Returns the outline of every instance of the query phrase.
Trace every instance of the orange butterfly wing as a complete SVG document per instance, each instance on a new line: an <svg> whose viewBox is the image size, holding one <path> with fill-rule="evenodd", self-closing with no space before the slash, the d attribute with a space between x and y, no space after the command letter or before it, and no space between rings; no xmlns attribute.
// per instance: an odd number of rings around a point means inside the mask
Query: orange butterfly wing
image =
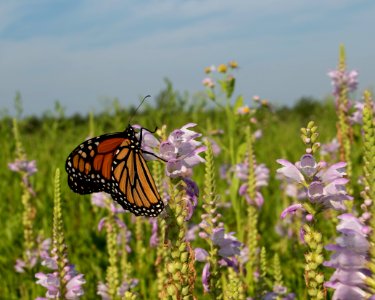
<svg viewBox="0 0 375 300"><path fill-rule="evenodd" d="M136 215L156 216L163 210L164 206L146 162L142 154L142 150L134 148L130 145L124 146L124 142L120 147L117 154L114 158L113 167L113 177L114 187L112 197L124 207L132 212ZM127 199L124 203L123 199Z"/></svg>
<svg viewBox="0 0 375 300"><path fill-rule="evenodd" d="M77 147L68 157L66 163L66 170L68 174L68 184L73 191L80 194L86 194L103 191L111 194L112 198L120 204L125 210L129 210L136 215L157 216L163 210L164 206L155 184L142 153L140 143L135 135L134 129L129 125L127 129L123 132L103 135L86 141Z"/></svg>

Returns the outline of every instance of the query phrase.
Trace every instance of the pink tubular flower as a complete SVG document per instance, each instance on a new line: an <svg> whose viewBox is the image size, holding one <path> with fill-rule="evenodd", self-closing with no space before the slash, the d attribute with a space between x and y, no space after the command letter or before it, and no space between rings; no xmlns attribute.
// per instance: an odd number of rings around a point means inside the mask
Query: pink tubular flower
<svg viewBox="0 0 375 300"><path fill-rule="evenodd" d="M345 71L333 70L329 72L328 71L328 75L331 79L331 83L333 87L333 95L338 96L341 90L344 86L348 88L350 93L356 90L358 83L358 72L354 70L350 71Z"/></svg>
<svg viewBox="0 0 375 300"><path fill-rule="evenodd" d="M369 247L369 242L367 241L366 226L357 218L351 214L343 214L337 217L341 220L336 230L342 234L336 240L336 244L331 244L326 246L326 249L335 252L329 261L324 262L325 266L331 267L336 269L329 281L325 283L325 286L335 289L333 299L363 299L368 297L369 295L366 291L366 286L364 280L366 276L370 275L370 271L366 268L367 260L367 254Z"/></svg>
<svg viewBox="0 0 375 300"><path fill-rule="evenodd" d="M73 265L67 267L67 271L64 279L67 281L66 286L66 290L65 299L77 299L84 294L82 286L85 282L83 278L84 274L78 274L75 270ZM38 280L36 283L41 285L47 289L46 298L55 298L60 296L60 287L61 289L60 282L57 272L47 274L39 272L35 276Z"/></svg>
<svg viewBox="0 0 375 300"><path fill-rule="evenodd" d="M160 144L160 157L167 161L166 173L170 178L183 177L190 177L192 171L192 167L200 163L206 161L198 154L206 150L206 146L200 146L201 142L194 140L202 135L188 129L197 125L190 122L181 128L174 131L169 135L168 139Z"/></svg>
<svg viewBox="0 0 375 300"><path fill-rule="evenodd" d="M210 270L210 264L207 262L204 267L203 269L202 276L202 282L205 294L206 292L207 294L210 290L209 288Z"/></svg>
<svg viewBox="0 0 375 300"><path fill-rule="evenodd" d="M288 179L303 185L307 193L307 197L310 202L318 205L319 209L330 208L337 210L345 210L344 200L352 200L352 197L347 194L345 186L348 181L344 176L346 175L345 166L346 168L346 163L342 162L337 163L331 166L327 167L325 162L316 163L312 155L306 154L302 156L300 161L295 163L295 165L285 160L276 160L285 167L283 167L277 170L277 172L283 175Z"/></svg>
<svg viewBox="0 0 375 300"><path fill-rule="evenodd" d="M8 164L9 169L15 172L24 172L28 175L26 176L30 176L37 172L36 163L36 161L35 160L29 161L16 159L15 162L11 163Z"/></svg>
<svg viewBox="0 0 375 300"><path fill-rule="evenodd" d="M335 161L337 156L338 156L338 152L340 147L340 145L335 137L331 142L324 144L322 144L320 149L320 154L322 157L329 156L331 161Z"/></svg>
<svg viewBox="0 0 375 300"><path fill-rule="evenodd" d="M105 200L109 197L108 196L106 193L102 192L97 192L99 193L92 193L91 196L91 203L94 205L99 207L104 208L107 206L107 201Z"/></svg>
<svg viewBox="0 0 375 300"><path fill-rule="evenodd" d="M240 254L240 247L242 244L233 236L233 232L226 234L224 228L220 227L218 228L214 228L213 233L211 238L212 238L213 243L219 247L219 251L218 254L223 257L229 257Z"/></svg>
<svg viewBox="0 0 375 300"><path fill-rule="evenodd" d="M354 105L355 110L352 115L351 114L350 120L352 124L357 124L362 125L363 123L363 110L365 105L364 102L355 101ZM375 112L375 105L373 101L372 103L372 107L374 114Z"/></svg>
<svg viewBox="0 0 375 300"><path fill-rule="evenodd" d="M150 243L149 241L151 247L157 247L158 243L159 245L158 230L158 223L156 218L150 218L149 221L152 227L152 231L150 239Z"/></svg>
<svg viewBox="0 0 375 300"><path fill-rule="evenodd" d="M195 260L200 262L204 262L206 261L208 256L208 252L205 249L201 248L196 248L194 249L195 255Z"/></svg>
<svg viewBox="0 0 375 300"><path fill-rule="evenodd" d="M299 204L294 204L290 206L285 209L284 210L281 214L281 218L283 219L289 214L294 214L299 210L305 211L304 210L304 209L302 205L303 204L297 203Z"/></svg>
<svg viewBox="0 0 375 300"><path fill-rule="evenodd" d="M45 239L43 240L42 236L38 236L36 240L36 248L30 251L26 251L26 262L22 259L17 259L16 261L15 268L16 272L21 273L25 272L25 269L30 269L34 267L40 259L44 260L47 257L49 257L48 251L49 251L51 244L51 239Z"/></svg>
<svg viewBox="0 0 375 300"><path fill-rule="evenodd" d="M260 188L268 185L269 175L269 169L263 164L256 165L255 170L255 186L256 190L254 199L251 198L248 192L249 164L247 160L243 163L237 164L235 167L235 171L237 176L240 180L245 182L240 186L239 190L239 194L245 197L249 205L255 205L260 208L264 202L264 198L260 192Z"/></svg>
<svg viewBox="0 0 375 300"><path fill-rule="evenodd" d="M289 180L295 181L298 183L304 183L305 181L304 177L298 168L293 164L286 160L282 159L279 159L276 161L284 167L278 169L277 172L283 175Z"/></svg>

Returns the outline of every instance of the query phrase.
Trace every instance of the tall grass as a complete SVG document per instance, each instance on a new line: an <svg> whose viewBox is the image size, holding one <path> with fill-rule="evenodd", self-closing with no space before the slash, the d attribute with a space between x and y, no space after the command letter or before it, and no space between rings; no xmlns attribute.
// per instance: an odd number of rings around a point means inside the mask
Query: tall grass
<svg viewBox="0 0 375 300"><path fill-rule="evenodd" d="M299 138L300 128L312 120L320 127L320 143L330 142L336 135L336 113L333 101L315 102L305 98L292 108L283 108L254 104L257 109L252 116L257 122L250 122L250 114L239 115L236 110L246 103L240 96L231 102L233 91L228 91L229 86L224 87L223 101L219 107L207 100L199 102L200 108L196 109L195 102L189 102L187 96L174 91L170 82L167 87L157 98L158 107L147 105L134 118L134 122L148 128L165 125L168 132L190 122L198 124L194 130L215 141L221 148L221 153L213 157L216 184L213 199L226 233L233 232L243 245L248 245L249 216L256 214L256 246L251 267L245 267L240 264L230 271L220 265L215 277L224 292L212 291L205 293L201 284L203 264L197 262L189 266L191 274L196 273L196 277L184 278L182 286L189 286L184 299L190 299L192 294L198 299L212 299L213 293L216 298L239 299L246 297L262 298L277 285L282 285L298 299L305 299L307 295L304 274L304 247L298 237L280 233L276 228L298 231L299 222L294 221L288 225L280 221L280 214L292 201L280 187L281 183L275 176L279 165L275 162L279 158L285 158L292 162L298 161L306 148ZM100 114L89 116L65 116L61 106L56 106L55 111L40 117L25 117L21 115L17 118L20 139L28 160L36 160L38 171L28 179L35 192L29 203L36 208L32 226L35 236L52 237L55 169L64 170L66 158L72 149L89 136L124 130L134 110L116 101ZM0 118L0 189L1 193L0 210L0 299L32 299L45 294L45 289L35 284L35 273L45 270L39 260L36 265L22 273L15 272L14 265L24 252L24 238L21 175L10 171L6 165L16 159L16 145L13 132L12 118L5 114ZM99 232L96 227L107 212L92 205L89 196L82 196L74 193L68 188L66 172L61 171L61 199L65 239L69 249L69 259L85 278L83 299L97 299L97 284L106 280L108 267L111 263L105 230ZM130 251L126 257L127 275L140 281L123 299L156 299L161 295L172 298L182 297L180 293L171 293L177 286L165 271L177 256L172 253L170 257L161 254L165 246L163 222L159 222L159 247L153 248L149 243L152 227L144 218L134 218L129 212L118 216L125 224L131 235L129 242ZM237 193L241 183L233 172L229 172L226 179L219 176L219 169L224 165L234 166L247 160L250 142L255 165L264 164L270 169L269 185L260 189L265 203L260 207L254 206L252 214L247 214L249 203ZM362 146L359 127L354 129L351 158L352 168L351 181L354 213L360 209L358 178L362 171ZM207 199L201 198L206 187L205 168L203 164L194 168L193 178L201 191L196 210L189 221L179 224L183 231L202 222L201 215L206 211L202 205ZM323 232L323 245L333 241L337 235L335 231L335 213L324 213L316 226ZM196 234L196 238L187 244L183 241L175 244L184 247L178 254L178 260L193 256L192 248L204 248L207 243ZM249 137L248 126L252 126L251 135L257 129L262 129L262 137L256 140ZM328 279L332 271L327 267L323 272ZM246 275L246 269L256 273ZM323 251L326 261L330 255ZM179 270L187 277L189 272ZM214 134L222 129L224 134ZM329 290L327 296L329 298L333 291ZM221 101L218 93L216 103ZM243 259L236 254L237 261ZM165 286L166 293L160 293ZM167 259L164 265L159 262ZM188 282L193 278L196 282Z"/></svg>

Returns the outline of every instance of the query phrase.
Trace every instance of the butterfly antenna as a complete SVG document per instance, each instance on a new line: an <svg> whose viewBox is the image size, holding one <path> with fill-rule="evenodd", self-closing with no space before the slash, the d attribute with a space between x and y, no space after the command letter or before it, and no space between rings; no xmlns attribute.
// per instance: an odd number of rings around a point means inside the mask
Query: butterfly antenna
<svg viewBox="0 0 375 300"><path fill-rule="evenodd" d="M147 98L151 97L152 96L148 95L147 96L146 95L136 109L133 115L131 116L129 120L129 123L130 125L132 120L136 114L138 110L142 105Z"/></svg>

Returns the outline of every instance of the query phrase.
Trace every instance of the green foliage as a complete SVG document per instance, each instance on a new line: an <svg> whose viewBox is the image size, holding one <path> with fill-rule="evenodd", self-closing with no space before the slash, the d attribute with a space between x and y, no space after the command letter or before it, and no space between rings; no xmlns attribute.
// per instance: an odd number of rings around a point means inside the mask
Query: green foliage
<svg viewBox="0 0 375 300"><path fill-rule="evenodd" d="M283 284L300 299L305 298L305 284L303 278L303 248L276 233L275 228L284 205L279 182L273 177L278 166L275 160L282 157L295 162L304 151L304 146L298 138L299 129L311 118L321 127L321 142L327 142L335 136L335 110L331 101L319 102L304 97L292 108L281 108L274 111L262 108L257 111L258 126L263 130L263 137L252 146L257 162L266 164L271 174L269 187L262 192L266 203L257 214L257 222L248 221L244 201L239 207L245 209L237 215L232 208L217 207L222 215L222 220L229 231L238 231L236 219L240 214L242 227L250 223L257 227L259 234L254 237L254 241L267 249L267 256L271 257L277 253L281 263L275 258L273 275L276 282ZM135 108L124 109L119 101L115 101L104 111L93 115L90 127L89 117L80 115L66 116L61 105L56 104L55 110L40 117L29 116L18 119L21 142L29 160L37 160L38 173L29 178L36 192L34 200L36 214L33 226L35 232L43 232L45 236L52 236L51 222L53 213L54 179L56 167L64 171L65 161L71 150L88 136L123 130ZM166 124L169 131L192 121L198 124L197 130L216 141L222 148L222 152L211 161L217 170L225 163L237 163L245 158L246 146L246 127L249 118L237 116L232 106L222 107L208 107L203 100L198 110L188 101L189 97L174 90L171 81L166 81L166 87L156 98L156 108L147 105L138 112L133 121L151 130ZM35 285L34 274L43 268L39 265L35 267L32 274L20 274L13 271L16 258L22 257L24 240L22 227L23 205L21 200L23 192L18 175L7 168L7 164L16 158L16 143L13 137L11 118L5 114L0 120L0 188L1 192L0 211L0 272L3 276L0 282L0 295L5 299L18 299L27 292L27 299L43 295L43 289ZM61 171L61 195L66 243L69 247L69 259L86 278L84 299L97 299L96 290L98 282L105 279L110 265L105 234L97 231L97 224L106 213L91 206L90 196L83 196L73 193L67 185L67 174ZM132 267L132 276L142 281L139 286L148 291L148 295L140 294L140 299L156 299L158 290L155 266L156 249L151 249L148 242L151 230L146 221L142 226L143 251L141 258L139 252L130 252L126 260ZM238 183L234 179L230 187L225 180L220 179L217 172L211 182L216 182L215 198L221 204L238 200ZM202 192L204 188L204 165L194 169L194 178ZM241 287L240 294L246 294L237 275L232 272L229 276L232 288ZM202 211L202 199L199 199L198 207L190 224L199 224ZM133 235L137 226L128 213L122 217ZM196 282L194 294L200 299L209 299L209 295L203 295L199 277ZM132 238L129 246L137 250L137 240ZM214 130L224 129L224 135L211 135ZM202 242L192 241L192 247L202 247ZM354 161L360 162L360 153L354 154ZM246 236L247 228L243 228L239 235ZM19 115L23 113L18 99ZM237 97L238 105L245 100ZM226 96L232 96L231 86ZM180 260L185 250L178 252ZM201 273L201 266L197 266L197 274ZM134 295L128 294L126 299L133 299ZM139 269L140 260L144 269ZM352 168L360 168L359 163ZM263 265L262 273L267 270Z"/></svg>

